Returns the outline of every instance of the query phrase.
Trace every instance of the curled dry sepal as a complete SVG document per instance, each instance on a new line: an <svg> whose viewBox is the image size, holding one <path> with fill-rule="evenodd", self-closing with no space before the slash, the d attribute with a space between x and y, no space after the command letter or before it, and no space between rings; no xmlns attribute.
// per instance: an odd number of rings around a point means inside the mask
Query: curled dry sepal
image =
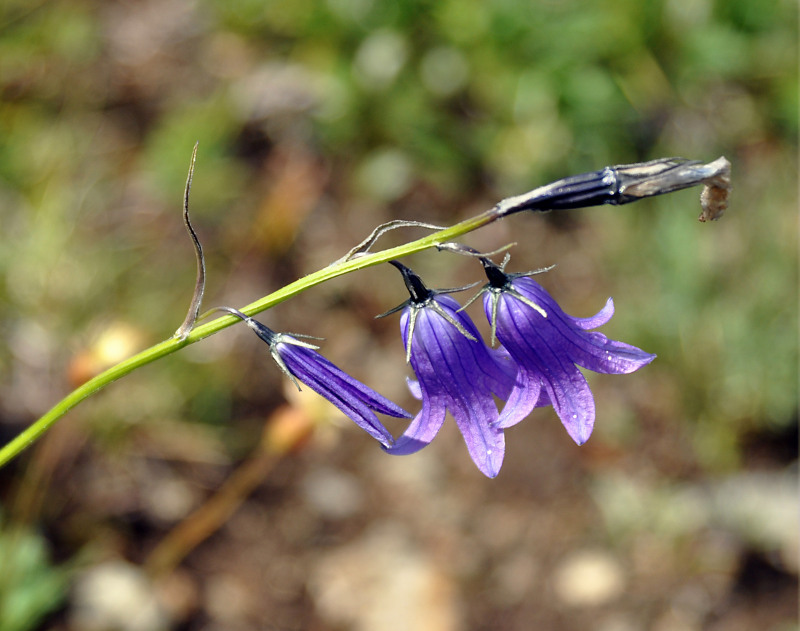
<svg viewBox="0 0 800 631"><path fill-rule="evenodd" d="M707 164L683 158L663 158L641 163L609 166L599 170L567 177L537 188L527 193L502 200L494 209L499 217L522 211L549 211L593 206L605 204L620 205L631 203L647 197L660 195L700 185L704 187L700 198L702 210L699 221L718 220L727 208L731 185L731 164L726 158L721 157Z"/></svg>

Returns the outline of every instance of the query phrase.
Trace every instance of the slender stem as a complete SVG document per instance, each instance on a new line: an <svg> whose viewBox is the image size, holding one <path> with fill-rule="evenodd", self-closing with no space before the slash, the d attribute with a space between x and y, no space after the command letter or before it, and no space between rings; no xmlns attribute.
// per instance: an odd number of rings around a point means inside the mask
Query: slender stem
<svg viewBox="0 0 800 631"><path fill-rule="evenodd" d="M543 211L604 204L620 204L697 185L704 185L701 220L718 218L727 206L730 187L730 163L723 157L708 164L676 158L659 159L645 163L607 167L602 170L570 177L536 189L526 194L501 201L495 207L476 216L407 244L336 263L296 281L242 308L244 314L252 316L286 300L314 286L345 274L400 258L445 243L513 213L524 211ZM72 408L95 392L134 370L213 334L240 321L237 316L227 315L192 329L191 324L202 297L203 270L199 270L196 291L187 319L173 337L147 349L99 374L69 394L19 435L0 449L0 468L36 440ZM193 153L184 199L184 215L196 246L199 265L202 261L199 245L188 221L188 198L195 157Z"/></svg>
<svg viewBox="0 0 800 631"><path fill-rule="evenodd" d="M70 393L45 414L0 449L0 468L6 464L34 442L73 407L107 385L139 368L211 335L240 321L236 316L227 315L195 328L182 340L173 337L151 347L117 364L91 379ZM417 240L406 244L333 265L304 277L240 309L243 313L252 316L286 300L312 287L342 275L416 253L461 236L496 220L499 216L494 209Z"/></svg>

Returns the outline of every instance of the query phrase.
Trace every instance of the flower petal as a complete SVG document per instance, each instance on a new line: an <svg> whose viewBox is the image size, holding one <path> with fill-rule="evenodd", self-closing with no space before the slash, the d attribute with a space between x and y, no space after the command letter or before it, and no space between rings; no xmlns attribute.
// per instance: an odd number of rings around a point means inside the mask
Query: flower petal
<svg viewBox="0 0 800 631"><path fill-rule="evenodd" d="M572 316L568 316L574 325L585 330L589 330L597 328L607 323L612 317L615 311L613 299L609 297L605 305L598 313L593 316L585 318L580 318Z"/></svg>
<svg viewBox="0 0 800 631"><path fill-rule="evenodd" d="M493 478L497 476L503 463L505 450L505 439L502 429L496 426L497 410L493 400L486 398L482 398L477 401L483 409L459 410L454 410L453 415L466 443L468 450L473 461L481 472L488 477Z"/></svg>
<svg viewBox="0 0 800 631"><path fill-rule="evenodd" d="M495 424L497 428L508 428L518 423L528 416L537 405L542 391L542 375L537 371L532 371L521 367L518 373L516 384L512 389L502 410ZM549 399L546 404L549 404Z"/></svg>
<svg viewBox="0 0 800 631"><path fill-rule="evenodd" d="M496 300L497 338L520 368L516 383L498 420L498 427L508 427L522 419L536 406L551 403L569 434L580 445L591 436L595 419L594 399L585 378L577 366L581 366L600 373L629 373L652 361L655 356L633 346L609 339L601 333L588 330L607 322L614 313L613 301L609 299L602 310L590 318L575 318L565 313L550 295L535 281L527 277L512 275L509 285L484 297L484 309L490 321L492 306Z"/></svg>
<svg viewBox="0 0 800 631"><path fill-rule="evenodd" d="M505 427L519 421L524 412L529 413L533 408L534 393L538 402L540 383L544 387L553 406L571 437L579 444L583 444L590 436L594 425L595 409L593 398L585 379L558 340L547 334L550 317L545 318L509 293L505 293L498 299L497 314L497 334L500 341L520 367L520 378L508 401L519 400L525 404L519 411L504 408L501 421ZM533 389L529 395L518 390ZM485 309L491 308L487 300L484 304Z"/></svg>
<svg viewBox="0 0 800 631"><path fill-rule="evenodd" d="M423 398L423 407L403 434L395 440L392 446L384 448L386 452L392 455L407 455L415 453L429 444L437 434L445 419L447 409L442 405L431 404L430 399Z"/></svg>
<svg viewBox="0 0 800 631"><path fill-rule="evenodd" d="M560 375L546 376L544 384L553 406L567 432L578 445L584 444L589 438L593 430L595 419L595 405L592 393L585 378L573 364L572 366L562 366L563 371Z"/></svg>
<svg viewBox="0 0 800 631"><path fill-rule="evenodd" d="M538 283L528 278L517 278L512 283L513 289L542 307L548 315L546 319L533 310L528 308L531 317L551 345L563 348L568 352L572 362L595 372L609 374L626 374L637 370L652 361L656 356L629 344L609 339L600 332L585 332L591 324L607 322L613 313L613 301L609 300L604 308L593 317L584 319L575 318L565 313L560 307Z"/></svg>
<svg viewBox="0 0 800 631"><path fill-rule="evenodd" d="M276 345L276 350L292 374L300 381L329 401L358 425L384 445L390 445L393 441L392 435L377 418L375 411L397 417L410 417L410 414L395 404L344 372L316 351L289 343L281 342Z"/></svg>
<svg viewBox="0 0 800 631"><path fill-rule="evenodd" d="M459 312L460 304L446 296L435 296L436 303L408 307L400 318L404 344L408 343L409 328L413 317L414 328L410 354L411 364L417 378L417 383L408 381L413 394L420 393L424 407L406 431L387 452L398 455L418 451L432 440L444 421L447 410L451 412L466 442L470 455L478 468L488 477L495 477L501 468L504 456L505 444L502 430L494 425L499 415L493 393L505 397L511 392L516 374L516 365L502 353L490 350L482 341L476 327L465 313ZM454 320L475 339L469 339L454 324Z"/></svg>
<svg viewBox="0 0 800 631"><path fill-rule="evenodd" d="M414 398L418 400L422 400L422 392L418 380L412 379L407 377L406 379L409 390L411 394Z"/></svg>

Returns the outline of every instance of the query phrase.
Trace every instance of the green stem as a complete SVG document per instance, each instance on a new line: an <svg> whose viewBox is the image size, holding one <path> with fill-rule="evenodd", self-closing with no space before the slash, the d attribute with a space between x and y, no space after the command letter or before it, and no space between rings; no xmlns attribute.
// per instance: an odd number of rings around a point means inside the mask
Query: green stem
<svg viewBox="0 0 800 631"><path fill-rule="evenodd" d="M514 212L573 208L604 204L625 204L646 197L663 194L693 186L704 185L701 221L717 219L727 207L730 184L730 164L723 156L708 164L676 158L659 159L648 162L612 167L563 179L519 196L503 200L493 208L481 214L407 244L335 264L298 280L239 310L250 317L286 300L314 286L342 275L412 254L454 239ZM202 292L196 292L197 304L193 303L185 322L174 336L116 365L93 378L72 392L18 436L0 449L0 468L35 441L70 409L110 383L140 367L198 341L240 321L236 316L227 315L195 328L185 336L185 330L194 319ZM188 220L188 197L195 155L193 154L184 200L184 217L195 244L199 247ZM198 286L202 287L202 259L198 248Z"/></svg>
<svg viewBox="0 0 800 631"><path fill-rule="evenodd" d="M193 329L183 341L173 337L149 348L104 371L74 390L19 435L0 449L0 468L6 464L38 439L71 409L94 393L138 368L153 362L234 324L240 320L233 316L223 316ZM493 209L417 240L403 245L335 264L300 279L241 309L245 314L252 316L286 300L312 287L342 275L412 254L451 240L481 227L502 216Z"/></svg>

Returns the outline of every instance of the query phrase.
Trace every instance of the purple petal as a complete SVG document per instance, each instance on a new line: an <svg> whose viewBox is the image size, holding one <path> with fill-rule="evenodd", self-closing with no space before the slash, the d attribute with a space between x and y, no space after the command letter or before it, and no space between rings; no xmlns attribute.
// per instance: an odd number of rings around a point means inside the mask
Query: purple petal
<svg viewBox="0 0 800 631"><path fill-rule="evenodd" d="M481 472L491 478L496 477L500 470L504 458L505 442L502 430L495 425L498 419L498 411L492 396L480 396L467 399L452 398L448 406L463 436L472 459Z"/></svg>
<svg viewBox="0 0 800 631"><path fill-rule="evenodd" d="M560 375L556 374L552 377L546 377L544 384L556 412L568 433L578 445L584 444L589 438L593 430L595 419L595 406L593 396L585 378L573 364L571 368L567 366L562 366L564 371Z"/></svg>
<svg viewBox="0 0 800 631"><path fill-rule="evenodd" d="M386 452L392 455L407 455L415 453L429 444L437 434L445 419L446 409L442 405L431 404L430 399L423 399L423 405L421 410L403 434L395 441L393 446L384 448Z"/></svg>
<svg viewBox="0 0 800 631"><path fill-rule="evenodd" d="M511 391L496 423L497 428L508 428L518 423L528 416L537 405L542 391L542 377L538 371L532 371L520 367L515 385Z"/></svg>
<svg viewBox="0 0 800 631"><path fill-rule="evenodd" d="M517 389L532 389L539 399L538 383L543 385L553 406L571 437L579 444L583 444L590 436L594 425L595 411L593 397L586 381L565 350L545 335L547 320L535 311L509 294L503 294L498 301L497 316L497 334L500 341L520 366L521 385L516 386L509 399L522 399L528 407L533 396L516 393ZM505 408L503 422L510 423L523 413L511 411L507 415Z"/></svg>
<svg viewBox="0 0 800 631"><path fill-rule="evenodd" d="M363 429L383 444L389 446L393 441L392 435L377 418L375 411L396 417L411 417L409 413L343 371L314 350L281 341L276 346L277 351L291 373L301 382L328 400Z"/></svg>
<svg viewBox="0 0 800 631"><path fill-rule="evenodd" d="M513 288L522 295L539 305L549 315L546 319L528 306L506 293L503 298L511 298L521 311L529 313L537 328L547 339L550 345L557 346L567 352L572 362L598 373L613 374L624 374L632 372L651 362L656 357L634 346L609 339L600 332L587 332L589 325L597 322L604 323L613 315L613 303L610 298L604 308L593 317L584 319L575 318L566 314L545 290L530 278L516 278L512 284Z"/></svg>
<svg viewBox="0 0 800 631"><path fill-rule="evenodd" d="M502 352L488 348L482 341L482 336L475 325L466 313L459 311L461 305L447 295L438 295L435 300L446 311L468 332L474 337L474 341L469 340L450 323L430 308L421 309L418 314L414 334L415 342L412 348L412 366L418 378L420 370L436 377L441 365L447 364L449 357L455 358L460 367L457 371L460 376L461 386L456 386L454 390L469 390L470 385L479 383L504 400L507 397L514 383L516 367ZM407 345L410 315L410 310L405 309L401 317L401 331L404 347ZM429 342L434 355L433 359L427 356ZM423 338L418 346L417 341L418 335ZM421 353L414 353L415 349L421 349ZM427 324L427 328L422 326L423 321ZM433 347L439 347L435 352ZM419 366L414 364L421 362Z"/></svg>
<svg viewBox="0 0 800 631"><path fill-rule="evenodd" d="M581 329L588 330L597 328L607 323L612 317L615 311L613 299L609 297L605 305L598 313L591 317L583 318L568 316L574 325Z"/></svg>
<svg viewBox="0 0 800 631"><path fill-rule="evenodd" d="M407 377L406 379L409 390L413 397L418 400L422 400L422 392L418 381Z"/></svg>
<svg viewBox="0 0 800 631"><path fill-rule="evenodd" d="M434 299L444 310L476 339L470 340L431 306L418 307L410 355L412 365L418 381L412 392L417 389L422 396L423 408L404 434L387 451L394 454L411 453L428 444L439 430L448 410L453 416L464 438L473 461L486 476L494 477L498 474L504 457L505 443L501 429L494 426L499 415L493 394L506 397L512 390L516 370L515 365L500 353L492 351L485 346L476 327L465 313L458 312L459 304L448 296L438 296ZM408 308L401 317L401 330L406 344L412 310Z"/></svg>

